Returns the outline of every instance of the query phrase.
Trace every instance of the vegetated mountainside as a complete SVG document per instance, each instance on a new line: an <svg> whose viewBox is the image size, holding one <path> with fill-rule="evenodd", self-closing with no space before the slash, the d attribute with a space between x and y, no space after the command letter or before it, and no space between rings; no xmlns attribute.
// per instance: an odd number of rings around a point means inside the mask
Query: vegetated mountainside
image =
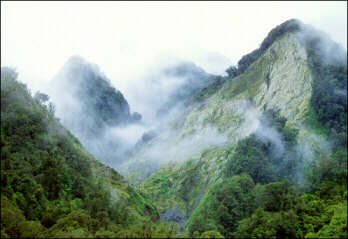
<svg viewBox="0 0 348 239"><path fill-rule="evenodd" d="M192 106L188 99L192 98L206 86L215 81L216 76L206 72L201 68L191 62L186 62L180 61L173 64L166 65L144 77L143 80L146 87L142 85L133 92L133 94L139 93L141 100L148 102L153 102L150 115L152 115L154 111L153 122L150 123L151 129L143 134L131 150L129 150L129 159L139 152L143 147L147 147L147 143L154 138L161 132L169 127L170 122L176 114L181 114ZM140 180L148 175L158 167L155 161L150 164L143 164L137 160L138 161L132 161L126 160L117 168L123 173L128 173L128 167L132 168L134 175L135 181L131 178L127 178L133 183ZM145 89L151 89L150 93L141 94ZM159 146L159 151L165 147ZM171 152L175 155L175 150ZM140 178L137 177L139 174ZM167 143L172 144L172 142Z"/></svg>
<svg viewBox="0 0 348 239"><path fill-rule="evenodd" d="M138 184L135 189L127 184L123 177L88 154L76 138L65 129L54 116L55 106L48 102L48 95L37 93L33 98L27 88L16 80L17 75L12 69L1 68L1 237L186 237L232 237L239 238L262 237L298 237L315 238L322 237L347 238L347 73L346 54L332 43L296 20L291 20L275 28L266 38L266 44L242 62L245 67L229 67L227 77L216 76L194 96L185 95L187 102L170 124L154 134L148 133L127 166L128 172L127 177ZM79 101L66 94L66 114ZM179 232L179 225L156 221L160 215L162 220L178 222L186 227L186 232ZM106 127L111 122L94 120L90 102L85 110L92 115L91 123L100 122Z"/></svg>
<svg viewBox="0 0 348 239"><path fill-rule="evenodd" d="M306 61L306 51L293 34L283 35L281 39L274 39L274 44L253 64L243 74L233 78L225 77L218 77L211 85L206 87L194 97L196 102L191 103L189 108L175 120L173 121L170 133L166 132L149 142L148 148L144 147L142 152L139 153L135 161L138 163L145 158L152 145L156 146L156 142L162 144L165 140L169 141L168 146L170 147L174 142L187 141L201 135L208 137L213 137L211 141L218 140L233 145L240 139L247 136L258 128L260 114L267 106L271 109L281 107L281 114L292 115L292 117L304 115L305 108L311 96L311 87L312 77L311 72ZM197 137L201 140L196 140L195 144L199 144L206 137ZM302 109L297 107L299 102L303 103L304 107ZM226 136L224 140L219 138L220 134ZM203 149L208 146L204 144L198 149ZM304 112L296 112L301 109ZM207 131L206 135L201 133ZM305 58L301 60L301 56ZM178 148L179 151L183 149Z"/></svg>
<svg viewBox="0 0 348 239"><path fill-rule="evenodd" d="M25 85L17 81L17 73L10 68L2 67L1 72L1 238L27 237L60 238L73 237L77 238L88 237L107 238L116 237L137 237L141 238L155 236L159 237L182 236L174 225L158 222L159 216L157 210L144 194L140 193L129 185L122 176L113 169L104 165L88 153L74 136L62 126L54 115L54 105L48 101L47 95L38 92L33 98Z"/></svg>
<svg viewBox="0 0 348 239"><path fill-rule="evenodd" d="M243 57L243 67L234 68L238 73L230 72L228 77L218 77L208 86L195 95L194 100L184 112L171 123L171 127L150 140L137 153L129 163L127 177L133 181L139 183L138 188L149 195L161 213L174 209L183 212L188 222L185 228L193 235L199 235L205 231L217 231L228 237L347 237L347 217L346 213L347 201L347 139L347 69L346 60L338 59L334 61L327 60L333 55L347 56L336 44L326 40L320 33L313 31L308 35L308 27L297 20L290 20L272 30L258 51L254 51L250 57ZM330 51L322 51L324 44ZM153 172L153 165L159 168Z"/></svg>
<svg viewBox="0 0 348 239"><path fill-rule="evenodd" d="M89 62L78 56L72 56L66 63L50 84L51 92L50 91L51 98L56 106L57 114L60 119L62 124L74 134L81 142L89 152L106 163L111 166L116 162L124 160L124 150L121 139L115 136L109 137L110 127L120 127L138 122L141 118L140 114L135 112L131 115L129 105L123 94L112 86L108 78L100 71L98 66Z"/></svg>

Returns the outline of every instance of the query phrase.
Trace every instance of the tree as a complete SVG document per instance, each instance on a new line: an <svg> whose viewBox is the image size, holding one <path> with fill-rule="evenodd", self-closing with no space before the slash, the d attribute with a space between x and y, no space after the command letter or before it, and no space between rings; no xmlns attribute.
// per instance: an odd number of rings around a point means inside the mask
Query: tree
<svg viewBox="0 0 348 239"><path fill-rule="evenodd" d="M51 116L54 116L56 108L54 104L51 102L49 102L48 107L48 111Z"/></svg>
<svg viewBox="0 0 348 239"><path fill-rule="evenodd" d="M219 232L211 230L212 231L207 231L203 233L202 232L201 238L224 238Z"/></svg>
<svg viewBox="0 0 348 239"><path fill-rule="evenodd" d="M196 231L200 233L208 231L219 231L223 236L230 237L235 229L239 221L244 218L250 216L255 206L254 203L254 194L253 190L254 186L254 182L250 176L246 174L243 174L231 177L226 179L220 183L214 185L199 207L194 212L188 222L187 227L191 235Z"/></svg>
<svg viewBox="0 0 348 239"><path fill-rule="evenodd" d="M272 176L269 166L270 161L267 156L266 145L255 136L256 135L252 135L243 140L239 141L235 153L230 158L227 162L226 167L226 176L229 177L243 173L248 173L252 177L255 182L269 182Z"/></svg>
<svg viewBox="0 0 348 239"><path fill-rule="evenodd" d="M37 92L36 93L34 97L35 100L41 104L42 104L46 103L49 99L49 96L46 94L42 93L39 91Z"/></svg>
<svg viewBox="0 0 348 239"><path fill-rule="evenodd" d="M287 210L291 208L296 202L297 197L294 191L290 186L288 181L284 181L282 182L274 182L264 185L260 196L260 200L266 212L267 211L271 211L275 212L283 210Z"/></svg>
<svg viewBox="0 0 348 239"><path fill-rule="evenodd" d="M238 75L238 68L235 66L230 66L230 67L226 69L226 72L230 78L233 78Z"/></svg>

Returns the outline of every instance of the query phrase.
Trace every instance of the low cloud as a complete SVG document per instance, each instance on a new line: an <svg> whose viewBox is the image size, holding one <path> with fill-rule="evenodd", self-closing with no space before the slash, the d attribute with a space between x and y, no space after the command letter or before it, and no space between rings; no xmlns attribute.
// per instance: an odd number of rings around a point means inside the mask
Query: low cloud
<svg viewBox="0 0 348 239"><path fill-rule="evenodd" d="M320 30L310 25L300 23L300 31L296 34L300 41L304 43L308 48L313 48L325 63L330 64L347 64L347 51L343 47L343 46L336 42L332 40L332 39L327 33Z"/></svg>

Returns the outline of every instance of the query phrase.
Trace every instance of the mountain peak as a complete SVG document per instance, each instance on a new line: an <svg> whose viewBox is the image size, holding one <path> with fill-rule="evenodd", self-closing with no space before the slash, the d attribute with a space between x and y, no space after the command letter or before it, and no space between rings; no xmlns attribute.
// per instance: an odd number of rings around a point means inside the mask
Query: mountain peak
<svg viewBox="0 0 348 239"><path fill-rule="evenodd" d="M86 62L86 61L82 56L78 55L74 55L70 56L67 62L70 63L75 63L73 62L78 63Z"/></svg>
<svg viewBox="0 0 348 239"><path fill-rule="evenodd" d="M259 48L244 56L238 61L238 69L240 73L242 73L254 62L272 45L275 40L284 34L288 32L296 32L300 30L301 28L302 22L297 19L290 19L279 25L270 31L267 36L263 41L261 44L260 48Z"/></svg>
<svg viewBox="0 0 348 239"><path fill-rule="evenodd" d="M102 73L97 65L89 62L80 56L74 55L69 58L60 71L52 83L58 94L54 96L55 102L57 105L57 114L66 124L66 126L79 136L79 129L76 133L73 129L72 125L76 125L76 119L66 114L66 107L70 107L70 113L84 114L87 118L82 122L90 121L90 127L92 131L103 128L106 125L119 125L132 120L128 103L121 92L114 88L108 78ZM63 93L66 97L61 97Z"/></svg>

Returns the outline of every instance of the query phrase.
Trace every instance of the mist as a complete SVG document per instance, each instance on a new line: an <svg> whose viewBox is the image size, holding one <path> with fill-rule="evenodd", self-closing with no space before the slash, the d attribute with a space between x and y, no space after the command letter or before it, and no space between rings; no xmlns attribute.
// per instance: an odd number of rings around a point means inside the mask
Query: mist
<svg viewBox="0 0 348 239"><path fill-rule="evenodd" d="M300 24L300 31L296 34L298 38L303 44L309 48L313 48L324 62L327 64L347 64L347 50L340 44L336 42L331 38L329 34L314 27L310 25L302 23L298 23Z"/></svg>
<svg viewBox="0 0 348 239"><path fill-rule="evenodd" d="M176 60L171 60L155 66L147 71L148 72L134 81L138 83L129 87L128 94L128 99L115 87L108 77L97 64L88 61L79 56L71 56L45 89L52 101L56 106L56 114L62 124L78 137L81 142L88 151L108 165L117 169L121 163L128 160L135 146L141 142L144 134L154 130L159 133L168 128L171 121L187 108L184 104L185 99L193 95L209 83L214 76L207 73L201 68L190 62L184 62ZM175 158L186 158L182 155L188 155L189 147L181 151L181 156ZM175 148L169 158L174 158ZM181 147L186 143L182 143L176 147ZM205 142L206 147L211 143Z"/></svg>
<svg viewBox="0 0 348 239"><path fill-rule="evenodd" d="M248 132L244 135L249 136L250 134L254 134L264 142L271 142L273 146L271 154L275 157L279 157L283 154L285 149L281 137L280 133L273 127L271 125L270 119L266 118L261 111L256 108L251 104L248 104L247 109L244 115L245 122L244 124L247 128Z"/></svg>
<svg viewBox="0 0 348 239"><path fill-rule="evenodd" d="M127 100L134 110L141 113L143 117L143 122L147 125L152 125L157 121L167 121L165 114L168 114L170 111L179 109L174 109L177 105L196 93L210 82L215 75L209 74L192 62L184 61L172 58L148 68L148 70L142 75L132 79L134 83L124 89Z"/></svg>
<svg viewBox="0 0 348 239"><path fill-rule="evenodd" d="M135 79L147 72L148 67L164 61L169 56L193 62L210 74L223 74L228 66L235 65L242 56L257 48L269 31L277 24L292 18L297 18L326 32L345 48L347 44L347 2L341 2L219 2L140 2L136 3L126 2L89 2L83 5L73 2L36 3L14 2L1 2L1 65L13 67L20 71L19 80L28 84L29 89L43 91L42 85L50 81L61 67L71 55L79 55L91 62L97 63L120 91L128 98L127 88L137 83Z"/></svg>
<svg viewBox="0 0 348 239"><path fill-rule="evenodd" d="M257 48L267 34L275 25L291 18L297 18L329 33L338 44L334 43L326 33L322 33L307 25L303 25L298 37L307 44L316 39L322 55L328 62L344 62L346 55L339 53L346 45L346 3L269 3L208 3L142 3L135 5L128 3L107 3L97 4L92 2L83 6L73 3L40 4L29 6L25 4L2 3L1 60L2 64L17 67L21 81L26 82L31 89L48 93L51 99L56 105L56 115L67 128L78 137L87 150L110 166L115 168L132 157L136 145L140 145L146 132L154 132L155 136L147 143L156 142L156 145L143 152L145 157L155 164L179 161L191 157L206 147L223 145L229 140L228 136L210 128L179 138L171 124L183 121L190 106L185 105L184 100L209 83L215 75L224 75L228 66L235 65L242 56ZM99 94L95 99L87 92L80 92L80 86L74 81L82 81L87 71L91 78L100 78L107 89L112 89L110 95L119 96L120 107L123 113L116 117L110 116L103 118L104 113L96 112L87 104L96 105L101 99ZM244 128L243 137L254 133L259 137L274 143L274 154L281 154L284 150L284 146L277 131L268 125L256 109L248 107L244 116L246 124ZM78 55L87 62L86 69L72 78L69 72L64 73L65 63L71 55ZM183 66L187 68L184 74L175 71ZM337 95L345 94L340 89L336 89ZM89 103L81 103L81 97ZM58 73L62 67L64 72ZM35 55L35 62L31 59Z"/></svg>
<svg viewBox="0 0 348 239"><path fill-rule="evenodd" d="M170 164L174 165L193 157L199 157L202 152L208 148L215 147L222 147L228 145L234 144L254 133L262 142L270 142L272 146L270 152L270 156L275 157L279 157L283 155L285 147L280 134L275 128L271 126L271 120L265 117L262 112L255 107L249 100L238 101L238 110L234 113L240 115L241 119L241 124L234 132L237 140L233 139L228 135L228 131L222 132L212 125L206 125L203 127L192 131L188 133L182 128L190 109L179 103L175 109L165 119L160 127L154 129L154 136L144 142L135 150L128 161L121 165L120 169L121 173L127 174L141 169L145 176L145 178L138 178L137 183L142 181L154 171L162 166ZM137 165L141 165L139 169Z"/></svg>

